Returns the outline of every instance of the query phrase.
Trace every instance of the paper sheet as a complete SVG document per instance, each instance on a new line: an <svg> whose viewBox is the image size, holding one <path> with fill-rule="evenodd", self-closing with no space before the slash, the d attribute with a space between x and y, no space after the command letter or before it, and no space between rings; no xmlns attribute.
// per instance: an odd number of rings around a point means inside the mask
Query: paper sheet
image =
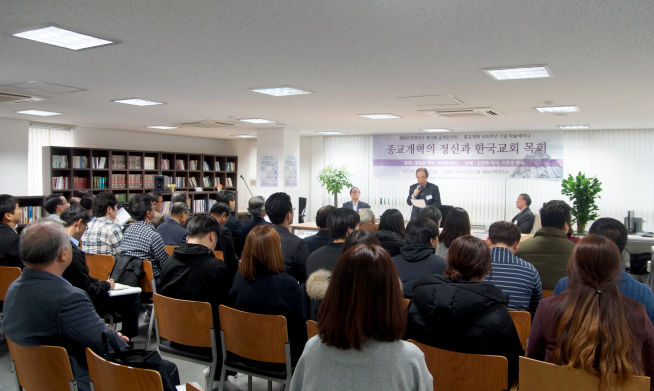
<svg viewBox="0 0 654 391"><path fill-rule="evenodd" d="M411 200L414 207L422 208L426 207L426 204L424 200L422 199L413 199Z"/></svg>
<svg viewBox="0 0 654 391"><path fill-rule="evenodd" d="M120 208L117 212L116 218L118 219L121 226L125 224L131 219L131 215L123 208Z"/></svg>
<svg viewBox="0 0 654 391"><path fill-rule="evenodd" d="M111 297L121 296L125 295L136 294L140 294L142 291L140 287L127 287L129 288L118 290L112 290L108 291L108 295Z"/></svg>

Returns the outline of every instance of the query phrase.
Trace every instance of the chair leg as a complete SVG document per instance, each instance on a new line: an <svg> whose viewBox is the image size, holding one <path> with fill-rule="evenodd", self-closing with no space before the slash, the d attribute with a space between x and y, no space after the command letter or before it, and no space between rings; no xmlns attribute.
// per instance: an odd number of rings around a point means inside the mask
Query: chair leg
<svg viewBox="0 0 654 391"><path fill-rule="evenodd" d="M248 375L248 391L252 391L252 376L250 375Z"/></svg>
<svg viewBox="0 0 654 391"><path fill-rule="evenodd" d="M209 390L213 390L213 384L216 373L216 366L218 365L212 365L210 368L209 375L206 380L206 389Z"/></svg>
<svg viewBox="0 0 654 391"><path fill-rule="evenodd" d="M145 350L148 350L152 333L154 321L154 306L153 306L150 319L149 324L146 342Z"/></svg>
<svg viewBox="0 0 654 391"><path fill-rule="evenodd" d="M272 391L272 381L268 380L268 391Z"/></svg>
<svg viewBox="0 0 654 391"><path fill-rule="evenodd" d="M20 386L14 361L12 359L11 362L12 372L13 372L16 385L16 390L21 391L23 391L22 387L20 387Z"/></svg>
<svg viewBox="0 0 654 391"><path fill-rule="evenodd" d="M219 391L224 391L224 383L226 380L226 368L224 364L223 365L221 371L219 387ZM207 385L206 389L208 390L212 390L213 379L207 379Z"/></svg>

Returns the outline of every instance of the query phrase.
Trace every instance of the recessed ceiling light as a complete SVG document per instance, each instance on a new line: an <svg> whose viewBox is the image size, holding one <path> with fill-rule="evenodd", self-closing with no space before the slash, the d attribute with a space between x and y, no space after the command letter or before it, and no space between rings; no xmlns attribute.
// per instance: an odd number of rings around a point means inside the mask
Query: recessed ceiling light
<svg viewBox="0 0 654 391"><path fill-rule="evenodd" d="M249 90L256 92L274 96L287 96L307 94L313 94L313 92L306 91L288 86L279 86L275 87L252 88Z"/></svg>
<svg viewBox="0 0 654 391"><path fill-rule="evenodd" d="M44 111L36 110L26 110L22 111L19 111L16 113L32 115L45 116L59 115L62 113Z"/></svg>
<svg viewBox="0 0 654 391"><path fill-rule="evenodd" d="M508 80L552 77L552 73L546 65L539 65L535 66L510 67L500 68L484 69L483 71L496 80Z"/></svg>
<svg viewBox="0 0 654 391"><path fill-rule="evenodd" d="M559 125L557 126L561 129L583 129L589 129L590 127L590 125Z"/></svg>
<svg viewBox="0 0 654 391"><path fill-rule="evenodd" d="M317 131L316 133L328 135L339 135L348 134L344 132L332 131Z"/></svg>
<svg viewBox="0 0 654 391"><path fill-rule="evenodd" d="M431 128L429 129L421 129L422 131L429 132L451 132L454 130L443 128Z"/></svg>
<svg viewBox="0 0 654 391"><path fill-rule="evenodd" d="M235 135L231 135L232 137L247 138L254 138L258 137L256 135L246 134L239 134Z"/></svg>
<svg viewBox="0 0 654 391"><path fill-rule="evenodd" d="M391 114L359 114L359 116L364 117L371 119L393 119L402 118L402 117Z"/></svg>
<svg viewBox="0 0 654 391"><path fill-rule="evenodd" d="M578 112L579 108L576 106L548 106L546 107L536 107L535 109L541 113L559 113L574 112Z"/></svg>
<svg viewBox="0 0 654 391"><path fill-rule="evenodd" d="M128 104L132 105L141 106L160 105L164 103L145 100L137 98L129 98L127 99L113 100L113 102L118 103Z"/></svg>
<svg viewBox="0 0 654 391"><path fill-rule="evenodd" d="M8 33L13 36L27 39L73 50L78 50L118 43L120 42L109 40L79 32L74 31L70 29L57 26L52 24L47 25L11 33Z"/></svg>
<svg viewBox="0 0 654 391"><path fill-rule="evenodd" d="M177 129L180 127L172 126L156 125L158 126L146 126L147 128L162 129Z"/></svg>
<svg viewBox="0 0 654 391"><path fill-rule="evenodd" d="M265 119L257 118L254 118L250 119L238 119L238 121L246 122L251 123L257 124L272 123L276 123L276 121L269 120Z"/></svg>

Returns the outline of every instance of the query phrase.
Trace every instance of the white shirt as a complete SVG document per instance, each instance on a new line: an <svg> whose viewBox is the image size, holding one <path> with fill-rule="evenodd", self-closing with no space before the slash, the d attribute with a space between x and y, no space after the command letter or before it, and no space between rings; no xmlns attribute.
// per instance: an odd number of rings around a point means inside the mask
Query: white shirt
<svg viewBox="0 0 654 391"><path fill-rule="evenodd" d="M356 211L358 211L358 200L356 203L352 202L353 209Z"/></svg>

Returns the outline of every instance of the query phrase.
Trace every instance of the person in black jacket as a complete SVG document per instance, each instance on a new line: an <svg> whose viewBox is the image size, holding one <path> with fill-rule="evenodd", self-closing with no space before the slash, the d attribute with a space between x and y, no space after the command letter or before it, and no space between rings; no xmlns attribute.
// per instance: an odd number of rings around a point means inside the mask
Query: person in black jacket
<svg viewBox="0 0 654 391"><path fill-rule="evenodd" d="M332 237L328 231L327 226L327 222L329 215L336 209L333 205L328 205L320 208L316 214L316 224L319 229L315 234L307 237L304 240L307 246L309 254L310 256L315 251L324 246L327 245L333 241Z"/></svg>
<svg viewBox="0 0 654 391"><path fill-rule="evenodd" d="M253 217L250 221L243 224L242 229L242 238L244 242L247 236L252 229L257 226L262 225L270 225L272 224L265 220L266 215L265 206L265 198L261 196L255 196L249 200L247 209L249 214Z"/></svg>
<svg viewBox="0 0 654 391"><path fill-rule="evenodd" d="M402 213L396 209L387 209L382 215L380 221L379 228L375 233L382 246L389 254L392 257L399 255L401 247L406 245L404 219Z"/></svg>
<svg viewBox="0 0 654 391"><path fill-rule="evenodd" d="M0 266L15 267L20 267L22 270L24 266L20 259L19 250L19 235L15 229L16 225L20 223L22 218L22 211L16 198L7 194L2 194L0 197Z"/></svg>
<svg viewBox="0 0 654 391"><path fill-rule="evenodd" d="M221 203L215 203L210 210L210 216L214 218L219 224L220 228L219 237L219 241L216 246L215 250L223 252L223 260L227 267L232 277L235 275L238 269L238 261L236 254L233 238L230 230L223 226L227 221L232 211L228 205Z"/></svg>
<svg viewBox="0 0 654 391"><path fill-rule="evenodd" d="M407 204L412 206L410 220L418 219L420 208L413 206L412 200L417 199L424 200L427 206L431 205L440 206L442 205L438 186L427 181L429 174L427 168L418 168L416 171L416 175L417 183L410 186L409 194L407 198Z"/></svg>
<svg viewBox="0 0 654 391"><path fill-rule="evenodd" d="M409 308L409 316L406 337L431 346L450 351L474 354L498 355L506 357L508 361L508 388L512 385L518 374L518 359L524 352L512 319L507 309L509 297L493 284L484 281L487 272L491 270L491 261L490 250L484 241L471 236L462 236L452 242L447 257L447 267L443 276L435 274L421 277L413 287L413 299Z"/></svg>
<svg viewBox="0 0 654 391"><path fill-rule="evenodd" d="M86 230L89 219L88 212L80 205L73 205L61 213L60 218L70 238L72 250L72 261L63 273L62 277L72 285L86 292L100 317L109 314L114 316L118 314L122 316L123 334L131 338L138 335L138 321L140 306L140 294L135 294L112 297L108 295L109 290L114 289L114 279L109 279L103 281L90 277L85 255L78 247L82 236Z"/></svg>
<svg viewBox="0 0 654 391"><path fill-rule="evenodd" d="M307 262L307 277L320 269L331 271L338 260L342 253L343 243L349 234L358 229L360 219L359 214L352 209L346 208L339 208L332 211L329 215L327 222L328 231L332 240L330 244L325 245L309 255Z"/></svg>
<svg viewBox="0 0 654 391"><path fill-rule="evenodd" d="M224 226L231 230L233 238L242 238L243 234L242 230L243 222L237 218L230 215L228 221ZM224 203L229 205L232 210L235 210L236 203L235 202L235 197L233 192L228 190L224 190L217 193L216 196L216 201L219 203ZM236 250L239 252L239 249Z"/></svg>
<svg viewBox="0 0 654 391"><path fill-rule="evenodd" d="M435 255L439 232L438 226L431 220L427 218L419 218L410 222L406 228L406 238L408 245L401 247L400 250L401 254L393 257L393 261L398 271L399 276L403 286L403 291L406 299L411 299L413 296L413 286L422 275L443 274L446 268L446 263L444 259Z"/></svg>

